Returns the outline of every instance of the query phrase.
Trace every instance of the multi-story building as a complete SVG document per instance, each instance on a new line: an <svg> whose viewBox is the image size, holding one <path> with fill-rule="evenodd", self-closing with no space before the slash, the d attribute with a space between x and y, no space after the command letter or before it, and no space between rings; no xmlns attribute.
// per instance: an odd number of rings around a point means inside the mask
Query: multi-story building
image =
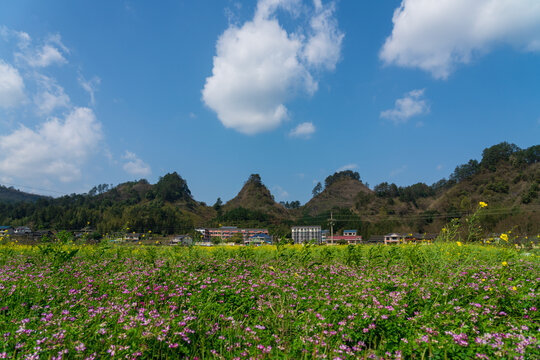
<svg viewBox="0 0 540 360"><path fill-rule="evenodd" d="M329 235L326 239L326 244L328 245L343 244L358 244L362 243L362 236L350 235L334 235L333 237Z"/></svg>
<svg viewBox="0 0 540 360"><path fill-rule="evenodd" d="M384 244L386 245L392 243L400 243L404 238L405 237L401 234L396 233L392 233L384 236Z"/></svg>
<svg viewBox="0 0 540 360"><path fill-rule="evenodd" d="M321 243L322 239L322 231L321 226L293 226L291 230L292 230L292 238L295 244L313 241L317 243Z"/></svg>
<svg viewBox="0 0 540 360"><path fill-rule="evenodd" d="M244 242L254 235L258 235L262 234L269 235L268 229L260 229L250 228L244 229L236 227L228 226L223 226L219 228L212 228L204 229L205 231L204 233L209 239L214 238L219 238L226 242L236 234L241 234Z"/></svg>

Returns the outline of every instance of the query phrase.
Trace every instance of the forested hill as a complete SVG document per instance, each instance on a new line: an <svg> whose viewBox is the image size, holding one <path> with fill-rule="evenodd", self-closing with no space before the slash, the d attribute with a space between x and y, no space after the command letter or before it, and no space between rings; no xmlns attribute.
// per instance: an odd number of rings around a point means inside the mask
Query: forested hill
<svg viewBox="0 0 540 360"><path fill-rule="evenodd" d="M12 187L6 187L0 184L0 202L12 203L17 202L34 202L39 199L46 198L45 196L39 195L23 192Z"/></svg>
<svg viewBox="0 0 540 360"><path fill-rule="evenodd" d="M129 228L134 231L145 231L149 230L167 233L181 233L190 232L194 227L205 223L215 217L215 211L204 204L194 201L186 181L175 172L161 177L157 184L151 185L145 180L124 183L111 188L107 185L101 185L94 188L87 194L75 194L54 199L48 198L42 198L32 203L28 202L10 203L0 202L0 223L10 225L28 225L35 229L58 229L77 230L89 225L104 233Z"/></svg>
<svg viewBox="0 0 540 360"><path fill-rule="evenodd" d="M252 174L236 197L224 204L220 199L211 207L194 199L185 180L177 172L163 176L155 185L143 180L124 183L116 186L98 185L86 194L71 195L54 199L28 194L12 189L7 192L18 196L0 198L0 225L27 225L35 229L62 229L75 230L90 225L102 233L130 228L130 231L153 231L167 234L192 232L195 227L229 225L252 227L268 227L277 234L287 234L292 224L320 224L324 228L328 228L328 219L332 212L336 222L335 228L338 232L346 228L358 229L364 237L393 231L436 232L453 217L461 218L474 211L480 200L489 203L480 220L486 231L506 231L512 228L522 232L540 233L540 144L524 149L505 142L485 149L480 159L472 159L456 168L450 176L431 185L421 183L405 186L384 182L370 189L360 180L360 173L348 170L328 176L323 184L319 183L313 190L313 198L302 207L297 201L278 204L258 174Z"/></svg>

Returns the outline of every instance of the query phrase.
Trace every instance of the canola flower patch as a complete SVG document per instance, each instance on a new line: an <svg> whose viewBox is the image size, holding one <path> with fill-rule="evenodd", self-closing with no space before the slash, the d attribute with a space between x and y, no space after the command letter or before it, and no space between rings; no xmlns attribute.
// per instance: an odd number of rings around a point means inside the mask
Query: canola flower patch
<svg viewBox="0 0 540 360"><path fill-rule="evenodd" d="M252 248L188 248L82 246L67 245L47 248L12 245L0 245L0 358L35 359L161 358L212 359L410 359L531 359L540 357L538 285L540 281L538 254L535 249L519 249L463 244L444 243L428 245L304 247L290 246Z"/></svg>

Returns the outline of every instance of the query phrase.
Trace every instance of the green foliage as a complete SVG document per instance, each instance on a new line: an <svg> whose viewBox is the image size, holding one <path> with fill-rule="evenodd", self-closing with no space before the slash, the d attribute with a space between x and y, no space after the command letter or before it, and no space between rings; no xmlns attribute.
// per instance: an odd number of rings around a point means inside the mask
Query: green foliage
<svg viewBox="0 0 540 360"><path fill-rule="evenodd" d="M503 142L496 145L490 147L483 150L482 157L481 166L490 170L491 171L495 171L498 163L502 161L508 161L513 154L521 150L517 145L506 142Z"/></svg>
<svg viewBox="0 0 540 360"><path fill-rule="evenodd" d="M0 201L9 203L22 202L36 202L37 200L47 198L39 195L30 194L16 189L12 187L8 187L0 185Z"/></svg>
<svg viewBox="0 0 540 360"><path fill-rule="evenodd" d="M377 197L384 198L394 198L399 197L401 201L406 202L413 202L420 198L423 198L436 195L432 187L429 186L424 183L417 183L409 186L403 187L398 187L395 183L389 184L384 182L379 184L374 187L374 191Z"/></svg>
<svg viewBox="0 0 540 360"><path fill-rule="evenodd" d="M281 204L287 209L297 209L301 207L300 201L294 201L288 202L281 202Z"/></svg>
<svg viewBox="0 0 540 360"><path fill-rule="evenodd" d="M247 354L268 359L312 358L311 354L359 359L374 357L413 359L470 359L481 353L490 358L538 358L536 316L538 290L530 281L539 277L538 250L441 242L433 245L357 246L297 246L216 248L120 247L62 245L64 251L80 250L70 258L62 258L57 266L42 260L43 254L30 247L0 245L0 270L4 274L0 291L0 327L3 331L1 355L7 358L25 358L39 351L40 358L50 358L67 349L66 358L90 357L95 353L104 357L159 359L188 358L244 358Z"/></svg>
<svg viewBox="0 0 540 360"><path fill-rule="evenodd" d="M322 191L323 190L321 182L318 182L316 186L313 188L312 193L313 197L314 197L320 194Z"/></svg>
<svg viewBox="0 0 540 360"><path fill-rule="evenodd" d="M189 189L185 180L175 172L169 173L162 177L155 186L156 197L165 201L172 202L180 200L188 201L192 199L191 193Z"/></svg>
<svg viewBox="0 0 540 360"><path fill-rule="evenodd" d="M340 180L346 179L350 179L360 181L360 176L358 172L350 170L346 170L344 171L336 172L332 175L328 176L325 180L325 187L327 188L334 183Z"/></svg>
<svg viewBox="0 0 540 360"><path fill-rule="evenodd" d="M263 185L262 180L259 174L251 174L246 182L247 183L251 183L257 186L261 186Z"/></svg>
<svg viewBox="0 0 540 360"><path fill-rule="evenodd" d="M532 201L538 197L538 193L540 190L540 186L539 182L536 182L532 184L531 185L527 191L528 192L523 193L522 197L521 198L522 203L527 204L531 203Z"/></svg>
<svg viewBox="0 0 540 360"><path fill-rule="evenodd" d="M450 180L458 183L464 180L469 179L480 171L480 163L476 160L469 160L468 164L458 165L450 176Z"/></svg>
<svg viewBox="0 0 540 360"><path fill-rule="evenodd" d="M506 195L509 191L509 186L506 182L501 180L501 181L494 182L490 183L486 186L486 189L499 193L506 193Z"/></svg>
<svg viewBox="0 0 540 360"><path fill-rule="evenodd" d="M219 221L224 222L230 222L235 223L248 221L265 222L270 219L270 215L264 213L260 211L252 210L241 207L239 207L228 211L218 218Z"/></svg>

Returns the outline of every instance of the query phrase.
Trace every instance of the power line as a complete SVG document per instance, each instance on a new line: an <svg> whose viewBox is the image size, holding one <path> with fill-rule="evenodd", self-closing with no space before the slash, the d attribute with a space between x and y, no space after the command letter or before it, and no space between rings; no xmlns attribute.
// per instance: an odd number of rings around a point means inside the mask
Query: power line
<svg viewBox="0 0 540 360"><path fill-rule="evenodd" d="M64 195L65 193L54 190L40 188L27 186L23 185L14 184L8 183L4 183L4 185L15 186L13 187L24 188L34 190L45 191L59 194ZM39 194L35 194L33 195L37 195Z"/></svg>

